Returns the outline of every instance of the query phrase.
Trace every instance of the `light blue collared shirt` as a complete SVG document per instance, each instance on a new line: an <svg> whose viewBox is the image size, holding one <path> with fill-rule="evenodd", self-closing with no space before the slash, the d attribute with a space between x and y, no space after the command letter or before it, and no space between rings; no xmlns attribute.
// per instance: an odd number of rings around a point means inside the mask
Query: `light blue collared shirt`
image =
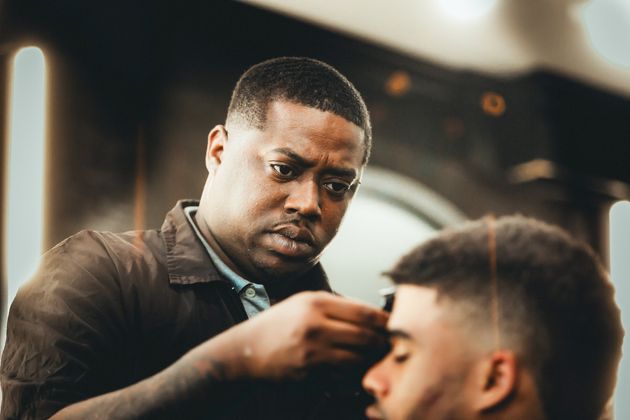
<svg viewBox="0 0 630 420"><path fill-rule="evenodd" d="M248 281L236 273L225 264L210 246L200 231L196 224L194 217L198 208L197 206L189 206L184 208L185 214L196 235L202 243L212 261L220 273L224 275L233 284L233 289L239 296L249 319L271 306L269 297L263 285Z"/></svg>

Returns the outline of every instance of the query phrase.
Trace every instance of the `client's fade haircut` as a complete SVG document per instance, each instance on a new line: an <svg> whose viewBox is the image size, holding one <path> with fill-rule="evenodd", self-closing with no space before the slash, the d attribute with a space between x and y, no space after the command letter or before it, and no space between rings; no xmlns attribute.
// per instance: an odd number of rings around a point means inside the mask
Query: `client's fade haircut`
<svg viewBox="0 0 630 420"><path fill-rule="evenodd" d="M251 67L239 79L233 91L227 115L227 124L239 123L260 129L264 128L267 110L269 103L278 100L292 102L335 114L363 129L366 148L363 163L367 162L370 153L372 136L370 118L364 101L360 94L350 81L334 68L326 63L311 58L301 57L279 57L262 62Z"/></svg>
<svg viewBox="0 0 630 420"><path fill-rule="evenodd" d="M436 289L439 299L448 300L450 310L457 312L459 304L465 306L466 316L458 318L458 322L468 324L479 333L478 339L489 333L499 335L499 346L515 351L520 364L529 367L533 373L546 415L550 419L598 419L614 389L623 336L619 310L614 299L614 289L597 257L587 245L572 238L559 228L521 216L510 216L497 219L481 219L444 232L419 246L403 257L388 275L398 284L411 284Z"/></svg>

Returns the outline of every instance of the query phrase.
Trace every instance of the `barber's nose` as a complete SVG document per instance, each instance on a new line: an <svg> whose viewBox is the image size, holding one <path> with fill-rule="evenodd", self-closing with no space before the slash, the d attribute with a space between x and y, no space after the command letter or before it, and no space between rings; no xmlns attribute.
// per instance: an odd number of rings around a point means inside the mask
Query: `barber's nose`
<svg viewBox="0 0 630 420"><path fill-rule="evenodd" d="M386 396L389 391L389 385L383 360L368 370L363 378L362 383L363 387L367 392L378 400Z"/></svg>
<svg viewBox="0 0 630 420"><path fill-rule="evenodd" d="M305 217L312 218L321 217L320 195L319 186L315 181L305 181L294 185L287 198L285 204L285 210L290 213L296 212Z"/></svg>

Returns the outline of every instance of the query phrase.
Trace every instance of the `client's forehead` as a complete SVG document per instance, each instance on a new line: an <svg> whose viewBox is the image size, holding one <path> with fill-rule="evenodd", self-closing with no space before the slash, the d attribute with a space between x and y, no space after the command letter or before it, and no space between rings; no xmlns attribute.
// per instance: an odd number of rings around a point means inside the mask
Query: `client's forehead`
<svg viewBox="0 0 630 420"><path fill-rule="evenodd" d="M443 311L442 304L438 299L438 292L434 289L420 286L410 285L400 285L397 289L393 309L388 325L388 329L393 330L403 330L412 335L414 331L422 330L432 325L442 317Z"/></svg>
<svg viewBox="0 0 630 420"><path fill-rule="evenodd" d="M443 347L447 345L457 346L459 352L475 354L493 344L493 332L491 320L479 314L484 314L488 308L484 306L480 307L480 302L474 300L452 299L432 288L413 285L398 285L393 308L388 324L388 330L396 337L402 337L425 347ZM481 323L480 319L486 320Z"/></svg>
<svg viewBox="0 0 630 420"><path fill-rule="evenodd" d="M468 303L461 305L460 301L456 302L438 293L436 289L412 285L400 285L397 290L393 308L387 328L390 333L393 344L399 341L410 344L411 348L416 350L429 360L430 364L443 368L445 364L468 360L472 357L478 357L486 347L488 340L485 328L477 331L475 322L471 322L463 316L462 307L468 307Z"/></svg>

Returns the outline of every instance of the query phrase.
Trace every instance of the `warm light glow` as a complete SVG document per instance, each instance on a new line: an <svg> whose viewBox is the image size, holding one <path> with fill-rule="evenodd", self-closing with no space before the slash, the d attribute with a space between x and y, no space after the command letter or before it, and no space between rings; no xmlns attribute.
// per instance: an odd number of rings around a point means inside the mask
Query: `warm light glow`
<svg viewBox="0 0 630 420"><path fill-rule="evenodd" d="M627 336L630 329L630 201L622 201L613 205L610 211L610 261L611 277L616 289L616 298L621 310L622 321L626 332L623 347L624 356L621 362L615 394L614 409L615 418L622 419L630 418L630 401L627 397L630 393L630 341Z"/></svg>
<svg viewBox="0 0 630 420"><path fill-rule="evenodd" d="M45 112L46 72L44 55L40 49L35 47L29 47L19 50L14 59L11 79L8 136L8 172L6 235L5 239L6 259L7 299L4 304L7 309L18 289L35 271L41 254L43 242L44 159L45 153Z"/></svg>
<svg viewBox="0 0 630 420"><path fill-rule="evenodd" d="M626 68L630 68L630 2L627 0L592 0L582 8L580 14L586 29L587 36L593 48L604 58L611 63Z"/></svg>
<svg viewBox="0 0 630 420"><path fill-rule="evenodd" d="M438 3L445 13L454 18L461 20L470 20L479 18L487 14L495 7L497 0L438 0Z"/></svg>
<svg viewBox="0 0 630 420"><path fill-rule="evenodd" d="M501 94L494 92L483 92L481 99L481 105L483 110L486 114L494 117L498 117L504 114L506 107L506 103L504 98Z"/></svg>
<svg viewBox="0 0 630 420"><path fill-rule="evenodd" d="M385 85L385 89L388 94L392 96L402 96L408 92L411 86L411 79L408 73L404 71L395 71L387 80Z"/></svg>

